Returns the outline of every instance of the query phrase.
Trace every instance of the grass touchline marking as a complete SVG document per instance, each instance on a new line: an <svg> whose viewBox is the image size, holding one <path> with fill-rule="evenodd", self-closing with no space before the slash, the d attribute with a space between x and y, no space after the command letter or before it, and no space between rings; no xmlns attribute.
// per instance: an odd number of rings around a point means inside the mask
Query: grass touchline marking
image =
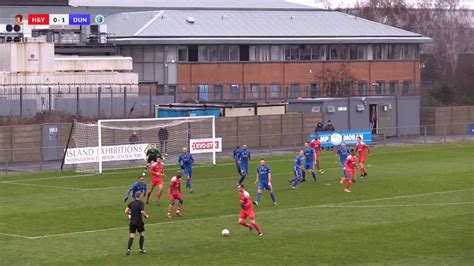
<svg viewBox="0 0 474 266"><path fill-rule="evenodd" d="M124 226L122 227L107 228L94 230L81 231L66 233L46 235L35 236L29 237L31 236L13 235L9 234L1 233L0 234L4 235L8 235L14 237L32 239L38 239L54 237L68 236L81 234L102 232L118 230L125 229L129 226ZM454 190L433 192L417 194L403 195L380 198L353 201L349 204L378 201L393 199L406 198L431 195L451 193L458 192L474 190L474 188L470 188L466 189ZM348 203L346 202L339 202L341 203L327 204L321 204L286 208L278 209L274 209L257 212L257 214L268 213L283 211L299 210L320 207L318 208L346 207L340 205ZM226 215L218 216L196 218L180 220L174 220L170 222L160 222L149 224L146 226L163 225L170 224L191 222L196 221L201 221L205 220L238 216L238 214L230 214ZM421 204L413 204L411 205L424 206ZM441 204L447 205L445 202ZM372 206L378 206L377 204Z"/></svg>
<svg viewBox="0 0 474 266"><path fill-rule="evenodd" d="M332 208L374 208L395 207L415 207L436 206L440 206L457 205L474 204L474 202L450 202L446 203L436 203L416 204L398 204L378 205L322 205L319 207Z"/></svg>

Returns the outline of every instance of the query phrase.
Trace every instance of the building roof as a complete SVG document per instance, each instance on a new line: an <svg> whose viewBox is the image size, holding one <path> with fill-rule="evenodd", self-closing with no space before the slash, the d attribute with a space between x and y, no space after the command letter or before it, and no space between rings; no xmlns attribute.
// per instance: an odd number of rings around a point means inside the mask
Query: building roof
<svg viewBox="0 0 474 266"><path fill-rule="evenodd" d="M129 42L158 43L249 43L354 43L419 43L432 41L431 39L418 34L336 11L320 11L294 10L276 11L208 10L163 10L157 11L134 12L115 14L107 17L106 21L109 33L115 34L117 42L125 43Z"/></svg>
<svg viewBox="0 0 474 266"><path fill-rule="evenodd" d="M87 0L70 0L69 3L71 6L86 7L152 7L162 9L210 9L299 9L297 8L306 9L315 9L304 4L292 3L285 0L155 0L151 1L135 0Z"/></svg>

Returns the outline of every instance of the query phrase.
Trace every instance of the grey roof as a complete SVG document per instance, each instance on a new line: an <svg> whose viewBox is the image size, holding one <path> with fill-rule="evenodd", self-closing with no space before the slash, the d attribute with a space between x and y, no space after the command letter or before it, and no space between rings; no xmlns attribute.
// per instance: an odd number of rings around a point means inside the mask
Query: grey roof
<svg viewBox="0 0 474 266"><path fill-rule="evenodd" d="M155 0L149 1L127 0L80 0L70 0L69 4L73 6L83 6L96 7L100 6L105 7L152 7L162 9L202 8L209 9L217 8L218 9L292 9L296 8L309 9L314 9L314 7L310 7L306 5L291 2L284 0Z"/></svg>
<svg viewBox="0 0 474 266"><path fill-rule="evenodd" d="M251 41L264 42L273 41L286 42L299 40L306 43L329 42L426 42L431 40L422 35L335 11L301 11L297 10L285 11L201 10L164 10L158 11L135 12L115 14L107 17L108 32L114 34L118 41L130 41L157 42L162 41L174 42L183 41L199 43L213 41L247 42ZM190 16L195 22L191 23L186 21Z"/></svg>

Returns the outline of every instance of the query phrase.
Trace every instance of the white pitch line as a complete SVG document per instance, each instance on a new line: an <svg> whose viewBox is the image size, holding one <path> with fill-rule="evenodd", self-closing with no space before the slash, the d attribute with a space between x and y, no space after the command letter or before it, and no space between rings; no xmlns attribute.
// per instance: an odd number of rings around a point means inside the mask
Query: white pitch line
<svg viewBox="0 0 474 266"><path fill-rule="evenodd" d="M474 202L450 202L446 203L436 203L416 204L399 204L379 205L325 205L327 206L322 205L321 207L330 208L375 208L396 207L417 207L436 206L440 206L459 205L474 204Z"/></svg>
<svg viewBox="0 0 474 266"><path fill-rule="evenodd" d="M8 180L2 182L16 182L33 181L55 179L61 179L81 177L96 176L100 174L94 173L89 174L79 174L75 175L55 176L49 177L28 179L14 180ZM419 149L413 150L415 149L409 150L395 151L377 152L376 155L384 155L396 153L419 152L434 150L440 149L444 149L447 147L434 147L436 148ZM132 173L136 173L138 170L126 170L122 171L116 171L103 173L102 175L112 175ZM269 163L274 162L288 162L292 161L291 157L290 159L268 160ZM220 163L212 167L226 166L236 164L233 162L226 163ZM329 158L334 158L333 154L329 155L326 155L319 157L324 159ZM285 154L277 154L274 156L289 156L294 154L290 152ZM197 165L192 168L199 168L210 167L209 165ZM10 177L7 175L3 175L5 176L0 176L0 179ZM177 170L177 167L172 167L167 170ZM457 147L449 147L452 148L465 148L461 145Z"/></svg>
<svg viewBox="0 0 474 266"><path fill-rule="evenodd" d="M51 188L60 189L72 190L79 191L87 191L88 189L79 188L71 187L56 186L46 185L36 184L22 183L4 182L0 182L0 184L18 185L28 186L39 187Z"/></svg>
<svg viewBox="0 0 474 266"><path fill-rule="evenodd" d="M0 181L0 184L15 184L27 186L47 187L51 188L64 189L82 191L96 191L112 189L125 188L129 188L130 186L131 185L126 185L109 187L89 188L64 187L60 186L54 186L44 185L25 183L18 183L14 181ZM222 180L233 179L238 179L237 175L233 176L223 177L218 178L202 179L193 180L193 182L205 182ZM278 173L273 173L273 175L280 175L287 174L289 175L293 173L291 172L276 172ZM323 171L341 170L341 167L338 167L334 168L327 168ZM371 167L373 165L367 165L367 167Z"/></svg>
<svg viewBox="0 0 474 266"><path fill-rule="evenodd" d="M20 235L5 233L0 233L0 235L2 235L12 237L20 238L31 239L31 237Z"/></svg>
<svg viewBox="0 0 474 266"><path fill-rule="evenodd" d="M81 231L66 233L46 235L34 236L30 237L28 236L14 235L10 235L23 238L32 239L41 239L46 238L68 236L91 233L104 232L111 231L120 230L128 228L128 226L121 227L108 228L93 230ZM416 194L395 196L389 197L371 199L355 201L352 201L351 204L356 203L377 201L384 200L404 198L424 196L431 195L451 193L458 192L474 190L474 188L468 188L470 189L465 189L444 191ZM269 210L257 212L258 214L278 212L281 211L289 211L305 209L316 208L329 208L346 204L346 202L339 202L341 203L327 204L321 204L305 206L286 208ZM214 219L224 218L231 217L236 217L238 214L227 214L229 215L216 216L199 218L180 220L174 220L170 222L162 222L147 224L147 226L161 225L192 222Z"/></svg>

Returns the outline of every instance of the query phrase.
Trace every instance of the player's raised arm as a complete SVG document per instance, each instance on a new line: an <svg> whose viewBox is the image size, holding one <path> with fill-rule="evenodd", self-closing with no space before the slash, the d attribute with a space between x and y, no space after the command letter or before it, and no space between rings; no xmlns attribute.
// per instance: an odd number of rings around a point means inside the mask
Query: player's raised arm
<svg viewBox="0 0 474 266"><path fill-rule="evenodd" d="M128 198L133 191L133 187L134 186L130 187L126 193L124 202L125 202L129 199Z"/></svg>

